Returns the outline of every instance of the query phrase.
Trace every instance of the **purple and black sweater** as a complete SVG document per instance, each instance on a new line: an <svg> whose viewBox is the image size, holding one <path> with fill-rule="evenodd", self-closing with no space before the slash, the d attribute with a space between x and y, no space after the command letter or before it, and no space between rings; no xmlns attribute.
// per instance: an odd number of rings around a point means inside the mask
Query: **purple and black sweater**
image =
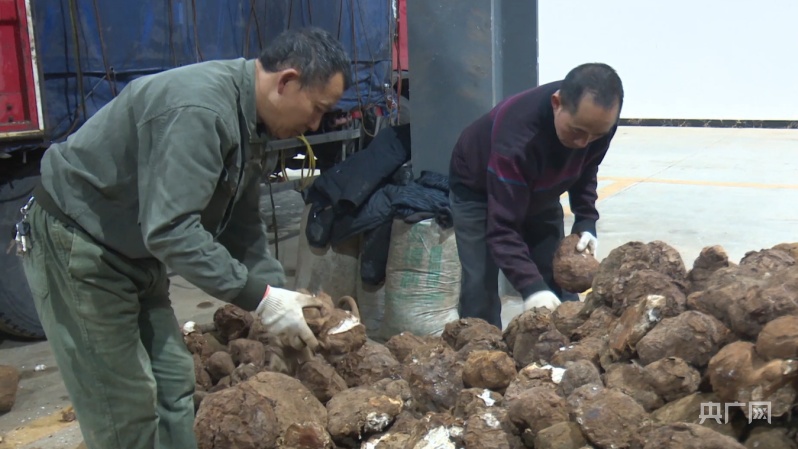
<svg viewBox="0 0 798 449"><path fill-rule="evenodd" d="M560 87L561 80L534 88L505 99L463 131L453 151L450 166L450 182L452 191L461 198L487 201L488 209L486 241L493 258L515 289L525 297L535 292L548 288L531 258L521 232L528 219L558 200L564 192L568 191L571 210L575 217L572 233L590 232L596 235L596 225L599 215L595 205L597 198L597 172L617 128L613 127L609 134L593 142L587 148L575 150L562 145L556 135L551 97Z"/></svg>

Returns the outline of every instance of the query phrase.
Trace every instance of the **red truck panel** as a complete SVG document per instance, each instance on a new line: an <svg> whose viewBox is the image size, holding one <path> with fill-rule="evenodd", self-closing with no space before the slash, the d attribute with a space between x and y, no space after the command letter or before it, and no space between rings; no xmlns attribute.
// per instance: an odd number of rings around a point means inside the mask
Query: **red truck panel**
<svg viewBox="0 0 798 449"><path fill-rule="evenodd" d="M0 0L0 138L15 137L37 134L42 130L41 105L36 73L35 53L29 28L29 3L25 0Z"/></svg>
<svg viewBox="0 0 798 449"><path fill-rule="evenodd" d="M398 36L393 45L393 66L394 70L409 70L409 65L407 43L408 42L407 35L406 6L406 0L395 0L398 30L397 31Z"/></svg>

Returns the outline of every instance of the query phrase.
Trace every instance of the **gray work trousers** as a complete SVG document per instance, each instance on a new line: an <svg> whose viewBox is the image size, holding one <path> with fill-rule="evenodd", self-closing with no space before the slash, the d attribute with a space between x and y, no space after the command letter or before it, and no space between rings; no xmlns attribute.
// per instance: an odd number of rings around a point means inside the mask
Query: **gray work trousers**
<svg viewBox="0 0 798 449"><path fill-rule="evenodd" d="M131 260L99 244L85 233L62 223L34 203L28 218L31 228L32 247L23 257L24 267L36 308L74 408L87 449L197 449L193 428L195 378L193 360L185 344L168 295L169 281L164 265L154 259Z"/></svg>
<svg viewBox="0 0 798 449"><path fill-rule="evenodd" d="M459 305L460 318L481 318L501 329L501 303L498 290L498 277L499 269L490 252L486 241L487 221L487 201L462 198L452 191L450 195L450 204L453 216L455 235L462 271L461 291ZM524 228L523 238L529 249L531 257L549 288L563 301L578 300L578 295L562 290L553 279L553 258L559 244L564 236L563 209L558 201L543 208L541 213L529 218Z"/></svg>

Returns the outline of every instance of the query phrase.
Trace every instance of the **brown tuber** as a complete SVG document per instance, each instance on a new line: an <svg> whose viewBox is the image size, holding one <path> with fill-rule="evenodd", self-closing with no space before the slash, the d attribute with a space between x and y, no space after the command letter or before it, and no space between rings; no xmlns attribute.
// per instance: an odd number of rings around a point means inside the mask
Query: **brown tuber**
<svg viewBox="0 0 798 449"><path fill-rule="evenodd" d="M639 427L648 414L639 403L629 396L615 389L608 388L599 390L591 397L586 398L575 410L576 420L587 440L592 444L600 448L619 448L628 447L635 436Z"/></svg>
<svg viewBox="0 0 798 449"><path fill-rule="evenodd" d="M729 258L723 247L718 245L703 248L694 262L693 267L688 274L689 288L689 292L701 291L705 289L712 274L722 268L726 268L730 266Z"/></svg>
<svg viewBox="0 0 798 449"><path fill-rule="evenodd" d="M483 388L501 392L505 390L517 373L515 363L511 357L504 352L498 351L476 351L471 354L466 361L463 370L463 383L466 388Z"/></svg>
<svg viewBox="0 0 798 449"><path fill-rule="evenodd" d="M314 395L317 399L323 403L327 403L331 398L348 387L345 381L324 359L317 356L317 357L300 365L298 370L296 376Z"/></svg>
<svg viewBox="0 0 798 449"><path fill-rule="evenodd" d="M653 430L647 434L647 438L644 449L745 449L745 447L735 440L708 428L697 424L679 423L669 424Z"/></svg>
<svg viewBox="0 0 798 449"><path fill-rule="evenodd" d="M244 338L248 335L250 327L255 319L252 314L233 304L227 304L216 310L213 317L213 321L219 334L222 338L224 343L240 338Z"/></svg>
<svg viewBox="0 0 798 449"><path fill-rule="evenodd" d="M205 368L210 375L213 382L217 382L221 379L227 376L230 376L236 367L230 354L226 352L216 352L209 357L206 363L206 367Z"/></svg>
<svg viewBox="0 0 798 449"><path fill-rule="evenodd" d="M637 343L636 347L638 355L642 364L647 365L666 357L678 357L696 367L704 367L709 360L730 337L728 329L714 317L698 311L687 311L675 317L663 319Z"/></svg>
<svg viewBox="0 0 798 449"><path fill-rule="evenodd" d="M334 448L333 442L325 427L316 422L306 422L304 423L292 423L286 430L284 435L281 439L281 445L278 447L294 449L330 449Z"/></svg>
<svg viewBox="0 0 798 449"><path fill-rule="evenodd" d="M527 444L533 443L535 438L540 431L557 423L568 421L568 413L565 399L558 395L554 390L544 387L534 387L524 392L508 406L508 416L511 422L515 425Z"/></svg>
<svg viewBox="0 0 798 449"><path fill-rule="evenodd" d="M756 350L758 354L767 360L776 359L794 359L798 358L798 316L782 316L767 323L757 337L756 346Z"/></svg>
<svg viewBox="0 0 798 449"><path fill-rule="evenodd" d="M775 359L767 362L757 354L753 343L738 341L725 346L710 360L707 371L712 388L722 401L746 403L754 401L768 401L771 415L778 417L789 412L796 399L795 379L798 378L798 361ZM749 411L748 407L742 407L747 416Z"/></svg>
<svg viewBox="0 0 798 449"><path fill-rule="evenodd" d="M594 256L586 251L579 252L576 248L581 237L577 234L571 234L563 239L554 255L553 264L554 281L565 290L576 293L581 293L591 288L594 277L599 268L599 262Z"/></svg>
<svg viewBox="0 0 798 449"><path fill-rule="evenodd" d="M655 241L650 243L634 242L629 242L612 250L602 262L594 280L592 292L598 300L607 305L624 304L627 283L635 272L643 270L652 270L667 276L679 285L686 283L686 269L683 261L677 250L661 241Z"/></svg>
<svg viewBox="0 0 798 449"><path fill-rule="evenodd" d="M206 396L202 401L196 416L194 427L199 449L246 449L277 448L274 442L281 434L274 408L267 398L250 389L244 388L231 388Z"/></svg>
<svg viewBox="0 0 798 449"><path fill-rule="evenodd" d="M0 413L4 413L10 411L15 404L17 391L20 378L19 371L14 367L6 365L0 365Z"/></svg>
<svg viewBox="0 0 798 449"><path fill-rule="evenodd" d="M342 391L336 395L327 403L328 419L328 429L334 441L338 444L354 447L363 439L369 436L386 430L403 409L403 402L401 398L391 397L368 387L356 387Z"/></svg>

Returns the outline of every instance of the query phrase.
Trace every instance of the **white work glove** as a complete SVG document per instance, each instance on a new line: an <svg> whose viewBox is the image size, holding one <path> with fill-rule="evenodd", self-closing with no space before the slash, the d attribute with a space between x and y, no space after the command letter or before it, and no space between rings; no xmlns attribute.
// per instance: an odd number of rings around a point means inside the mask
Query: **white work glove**
<svg viewBox="0 0 798 449"><path fill-rule="evenodd" d="M285 344L298 350L302 350L306 347L312 351L317 350L319 343L304 319L303 308L308 307L323 308L323 303L318 299L312 296L284 289L268 286L262 300L255 312L267 332L279 338Z"/></svg>
<svg viewBox="0 0 798 449"><path fill-rule="evenodd" d="M586 231L581 233L581 237L575 249L579 252L583 252L587 248L589 254L596 255L598 242L596 237L589 232Z"/></svg>
<svg viewBox="0 0 798 449"><path fill-rule="evenodd" d="M527 311L537 307L544 307L554 311L561 303L560 299L552 292L548 290L544 290L532 294L524 300L524 310Z"/></svg>

